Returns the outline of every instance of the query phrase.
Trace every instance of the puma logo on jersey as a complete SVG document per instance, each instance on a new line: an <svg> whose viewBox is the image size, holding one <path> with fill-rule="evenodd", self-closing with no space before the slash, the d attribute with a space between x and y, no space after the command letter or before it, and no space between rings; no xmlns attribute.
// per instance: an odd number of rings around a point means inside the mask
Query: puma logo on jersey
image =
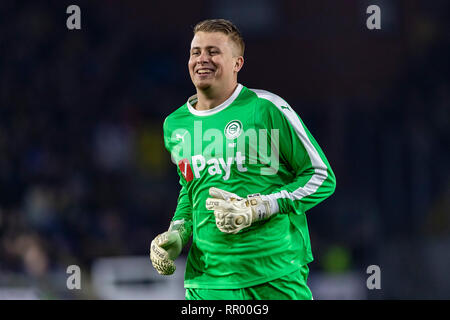
<svg viewBox="0 0 450 320"><path fill-rule="evenodd" d="M178 140L182 140L180 141L184 142L184 138L188 132L187 131L182 135L178 133L176 133L175 139Z"/></svg>

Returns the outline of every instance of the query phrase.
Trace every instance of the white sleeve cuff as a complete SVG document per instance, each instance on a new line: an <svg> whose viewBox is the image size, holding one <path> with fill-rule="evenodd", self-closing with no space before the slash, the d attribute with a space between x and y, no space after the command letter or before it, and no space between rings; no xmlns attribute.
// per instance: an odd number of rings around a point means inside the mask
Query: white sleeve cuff
<svg viewBox="0 0 450 320"><path fill-rule="evenodd" d="M279 212L279 206L276 198L272 195L262 195L261 198L264 201L268 201L270 205L271 212L270 213L271 215Z"/></svg>

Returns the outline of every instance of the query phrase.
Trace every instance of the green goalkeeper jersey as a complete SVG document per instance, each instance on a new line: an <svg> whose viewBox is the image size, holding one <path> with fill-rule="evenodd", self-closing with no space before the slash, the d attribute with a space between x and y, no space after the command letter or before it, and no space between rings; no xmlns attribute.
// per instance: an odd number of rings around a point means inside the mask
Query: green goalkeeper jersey
<svg viewBox="0 0 450 320"><path fill-rule="evenodd" d="M305 212L332 194L335 188L335 176L323 152L298 115L282 98L267 91L250 89L238 84L232 95L220 105L210 110L200 111L195 109L196 96L189 98L187 102L167 117L164 123L164 135L165 145L177 167L181 186L173 221L184 219L188 228L192 228L192 242L186 263L185 288L234 289L253 286L279 278L298 269L313 260ZM234 193L243 198L250 194L259 193L266 196L280 209L267 220L259 221L235 234L222 233L216 226L214 212L206 209L205 201L209 197L209 187L215 187Z"/></svg>

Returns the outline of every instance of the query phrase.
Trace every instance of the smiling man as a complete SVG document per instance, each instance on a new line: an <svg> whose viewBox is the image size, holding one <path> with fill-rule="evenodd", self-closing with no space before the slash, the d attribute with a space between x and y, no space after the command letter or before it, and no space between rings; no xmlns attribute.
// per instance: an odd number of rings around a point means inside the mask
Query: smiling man
<svg viewBox="0 0 450 320"><path fill-rule="evenodd" d="M178 169L181 187L178 197L178 204L168 230L158 236L151 242L150 257L153 265L160 274L169 275L175 271L174 261L192 236L192 242L187 260L185 277L186 299L313 299L307 284L308 265L313 259L305 212L333 194L335 187L335 176L323 152L296 112L280 97L267 91L248 88L238 83L237 76L244 63L244 42L238 29L230 21L219 19L202 21L195 26L188 67L196 92L186 103L167 117L164 123L165 145Z"/></svg>
<svg viewBox="0 0 450 320"><path fill-rule="evenodd" d="M197 103L195 107L196 110L209 110L219 105L232 95L237 86L237 75L244 63L243 55L244 51L244 43L235 27L224 22L211 23L204 22L196 26L194 30L194 37L191 44L190 57L188 64L191 79L197 90ZM222 27L228 34L217 31L220 23Z"/></svg>

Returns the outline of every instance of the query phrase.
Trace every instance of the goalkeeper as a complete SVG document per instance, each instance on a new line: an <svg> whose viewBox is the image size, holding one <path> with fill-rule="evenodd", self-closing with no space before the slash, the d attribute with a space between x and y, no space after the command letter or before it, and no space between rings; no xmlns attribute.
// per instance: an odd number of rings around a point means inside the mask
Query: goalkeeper
<svg viewBox="0 0 450 320"><path fill-rule="evenodd" d="M248 88L238 83L237 76L243 65L244 43L239 30L228 20L216 19L201 22L195 26L188 65L190 76L197 93L166 118L163 125L165 145L177 166L181 186L176 209L168 230L155 238L151 243L150 256L153 265L160 274L169 275L176 271L174 261L191 238L192 242L187 259L185 277L186 299L230 300L249 299L313 299L307 284L308 264L313 260L306 216L307 211L331 195L335 188L335 176L323 152L296 112L280 97L267 91Z"/></svg>

